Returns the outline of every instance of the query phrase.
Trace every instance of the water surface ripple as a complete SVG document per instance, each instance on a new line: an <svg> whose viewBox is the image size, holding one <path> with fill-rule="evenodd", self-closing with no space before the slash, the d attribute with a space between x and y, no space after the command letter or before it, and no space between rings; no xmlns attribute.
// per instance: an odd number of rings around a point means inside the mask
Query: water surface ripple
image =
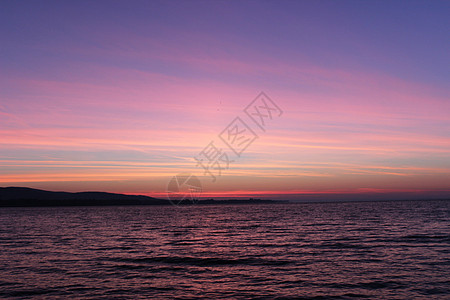
<svg viewBox="0 0 450 300"><path fill-rule="evenodd" d="M96 299L146 299L150 298L167 299L219 298L234 299L372 299L450 299L450 201L402 201L343 203L196 206L179 208L168 206L91 207L0 208L0 298L26 298L54 299L73 298Z"/></svg>

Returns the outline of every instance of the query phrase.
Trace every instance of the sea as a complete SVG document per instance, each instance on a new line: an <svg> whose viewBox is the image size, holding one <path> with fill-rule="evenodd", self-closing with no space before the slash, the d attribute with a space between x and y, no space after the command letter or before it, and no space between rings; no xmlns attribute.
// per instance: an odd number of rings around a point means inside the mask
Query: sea
<svg viewBox="0 0 450 300"><path fill-rule="evenodd" d="M403 201L233 205L68 207L0 208L0 299L17 299L450 299L450 201Z"/></svg>

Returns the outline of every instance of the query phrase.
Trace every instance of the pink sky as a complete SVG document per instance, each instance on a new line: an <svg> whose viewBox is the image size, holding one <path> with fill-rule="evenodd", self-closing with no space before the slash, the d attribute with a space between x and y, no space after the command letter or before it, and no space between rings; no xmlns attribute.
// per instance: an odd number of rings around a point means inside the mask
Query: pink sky
<svg viewBox="0 0 450 300"><path fill-rule="evenodd" d="M207 7L220 11L221 2L215 5L198 2L199 10L185 12L180 6L167 21L156 17L148 7L130 7L134 11L149 10L148 17L143 13L132 18L111 6L96 19L97 4L85 15L76 15L77 3L71 3L75 12L63 18L48 18L50 11L62 8L41 7L31 13L34 17L28 20L19 4L5 7L6 13L20 12L3 20L0 38L4 53L0 61L0 180L1 186L23 186L53 190L79 191L92 190L163 196L170 178L178 173L191 172L201 178L205 197L264 196L280 198L308 194L368 194L441 197L450 197L450 105L447 73L443 72L442 64L448 63L448 54L441 52L440 28L429 22L403 18L403 27L392 29L388 19L378 27L386 36L377 36L358 15L346 23L345 11L326 11L332 17L327 21L305 16L306 20L294 18L296 9L321 16L327 8L304 4L303 8L288 2L276 8L266 4L230 4L229 10L237 13L211 19L200 12ZM260 137L213 182L197 167L194 158L213 140L231 156L232 152L217 137L236 116L245 117L243 110L262 90L284 111L281 117L273 117L265 133L247 118L248 124ZM258 28L250 21L262 11L273 17L285 16L275 28L262 22ZM392 30L398 31L398 43L392 43ZM164 4L155 5L152 10L167 11ZM417 36L406 35L416 27L421 26ZM421 46L407 53L403 51L415 44ZM368 12L368 18L383 12ZM435 18L442 18L436 7ZM401 9L395 5L384 9ZM240 23L242 32L234 28Z"/></svg>

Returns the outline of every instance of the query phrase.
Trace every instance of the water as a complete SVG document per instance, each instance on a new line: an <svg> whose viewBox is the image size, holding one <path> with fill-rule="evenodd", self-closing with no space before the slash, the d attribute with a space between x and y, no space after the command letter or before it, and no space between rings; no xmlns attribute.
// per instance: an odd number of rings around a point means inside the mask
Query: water
<svg viewBox="0 0 450 300"><path fill-rule="evenodd" d="M0 208L0 298L39 298L132 299L165 298L190 299L194 298L261 299L329 299L375 298L396 299L450 299L450 201L398 202L303 204L208 206L197 206L178 208L170 206L17 208Z"/></svg>

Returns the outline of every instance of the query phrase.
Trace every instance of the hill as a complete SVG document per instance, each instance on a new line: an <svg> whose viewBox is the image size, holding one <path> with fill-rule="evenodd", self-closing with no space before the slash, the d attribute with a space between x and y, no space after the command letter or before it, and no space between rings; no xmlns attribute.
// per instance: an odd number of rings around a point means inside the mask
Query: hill
<svg viewBox="0 0 450 300"><path fill-rule="evenodd" d="M0 187L0 206L86 206L111 205L165 205L170 204L167 200L159 199L151 197L139 195L130 195L102 192L80 192L76 193L64 192L57 192L21 187Z"/></svg>
<svg viewBox="0 0 450 300"><path fill-rule="evenodd" d="M30 188L22 187L0 187L0 207L28 207L51 206L94 206L129 205L171 205L171 201L140 195L131 195L103 192L79 192L75 193L67 192L56 192ZM238 199L220 200L208 199L195 201L195 205L213 205L236 204L258 204L281 203L287 203L287 201L264 200L251 198L249 199ZM178 205L192 205L192 202L186 200Z"/></svg>

